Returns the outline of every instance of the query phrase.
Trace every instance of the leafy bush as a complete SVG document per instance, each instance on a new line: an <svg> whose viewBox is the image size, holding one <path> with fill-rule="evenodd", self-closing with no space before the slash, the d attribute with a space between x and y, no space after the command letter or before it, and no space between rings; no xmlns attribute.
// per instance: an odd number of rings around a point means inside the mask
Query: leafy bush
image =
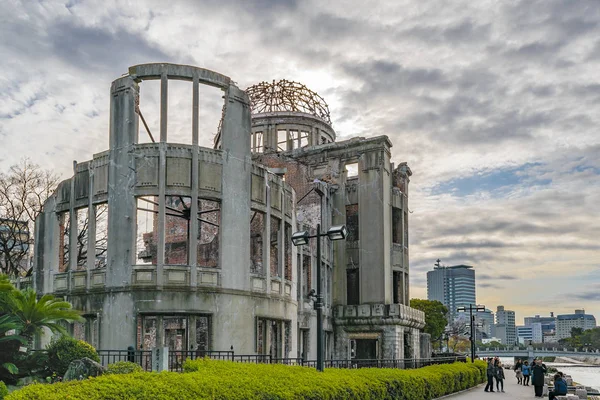
<svg viewBox="0 0 600 400"><path fill-rule="evenodd" d="M66 336L62 336L57 340L51 342L47 349L48 359L47 364L47 368L50 372L55 373L60 376L63 376L67 370L69 365L72 361L81 359L86 357L100 363L100 359L94 347L83 341Z"/></svg>
<svg viewBox="0 0 600 400"><path fill-rule="evenodd" d="M4 382L0 381L0 400L4 399L8 394L8 390Z"/></svg>
<svg viewBox="0 0 600 400"><path fill-rule="evenodd" d="M128 374L137 372L141 372L143 371L142 367L138 364L132 362L126 361L120 361L115 363L108 365L105 374Z"/></svg>
<svg viewBox="0 0 600 400"><path fill-rule="evenodd" d="M10 394L6 400L65 399L98 400L107 398L164 400L169 399L225 399L238 400L254 398L267 399L376 399L429 400L460 390L468 388L484 381L486 364L478 360L475 364L466 363L432 366L414 370L382 369L327 369L322 374L311 368L261 364L248 364L202 359L184 362L185 373L164 372L160 373L141 372L123 375L107 375L82 381L75 381L50 385L33 384Z"/></svg>

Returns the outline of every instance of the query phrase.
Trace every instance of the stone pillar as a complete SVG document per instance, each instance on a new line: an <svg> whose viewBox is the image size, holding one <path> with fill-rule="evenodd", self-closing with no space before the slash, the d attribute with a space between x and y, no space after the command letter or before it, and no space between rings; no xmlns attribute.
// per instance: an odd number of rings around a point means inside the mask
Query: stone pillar
<svg viewBox="0 0 600 400"><path fill-rule="evenodd" d="M222 155L223 159L222 180L222 212L220 249L223 287L245 290L250 290L250 278L248 265L250 261L250 220L248 214L251 204L250 196L251 190L251 156L250 141L251 123L249 101L246 93L234 86L230 86L225 96L225 110L222 126Z"/></svg>
<svg viewBox="0 0 600 400"><path fill-rule="evenodd" d="M135 242L136 209L134 196L135 174L135 167L132 149L135 143L138 131L138 118L135 112L135 99L138 94L138 85L131 77L127 76L114 81L111 88L110 143L109 161L111 166L109 170L108 204L109 210L108 229L111 234L108 239L106 287L118 287L131 282L131 263L133 259L132 254L131 243Z"/></svg>
<svg viewBox="0 0 600 400"><path fill-rule="evenodd" d="M359 263L361 267L360 276L360 303L382 304L391 304L393 299L392 294L391 249L391 197L389 152L381 150L363 153L359 160L359 185L358 189L359 207L359 234L360 246Z"/></svg>
<svg viewBox="0 0 600 400"><path fill-rule="evenodd" d="M138 93L138 85L131 76L116 79L111 87L110 127L109 146L109 160L110 164L108 182L108 229L109 233L106 274L106 286L108 290L130 285L131 281L133 256L131 245L135 242L136 208L134 195L135 175L135 164L132 149L137 140L138 130L138 117L135 112L135 100ZM105 297L103 309L102 322L100 326L100 348L126 349L130 345L135 344L135 329L133 303L130 294L116 291Z"/></svg>

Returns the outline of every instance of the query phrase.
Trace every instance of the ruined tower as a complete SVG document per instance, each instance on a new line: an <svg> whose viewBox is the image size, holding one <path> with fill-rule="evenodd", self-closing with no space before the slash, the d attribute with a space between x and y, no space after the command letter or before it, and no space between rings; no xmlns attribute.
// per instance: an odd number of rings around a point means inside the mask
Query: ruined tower
<svg viewBox="0 0 600 400"><path fill-rule="evenodd" d="M332 225L346 224L350 235L346 241L324 242L321 262L325 270L322 286L326 304L326 357L339 359L354 358L386 358L391 359L419 357L420 329L424 326L423 313L409 307L408 186L412 172L405 162L396 167L391 162L391 143L387 136L359 137L337 142L328 106L322 97L299 83L282 80L261 83L247 89L252 109L252 143L253 159L283 177L296 191L298 230L314 229L319 222L325 231ZM299 301L300 353L309 355L314 347L314 316L309 294L316 284L313 272L317 263L314 246L303 246L299 255Z"/></svg>

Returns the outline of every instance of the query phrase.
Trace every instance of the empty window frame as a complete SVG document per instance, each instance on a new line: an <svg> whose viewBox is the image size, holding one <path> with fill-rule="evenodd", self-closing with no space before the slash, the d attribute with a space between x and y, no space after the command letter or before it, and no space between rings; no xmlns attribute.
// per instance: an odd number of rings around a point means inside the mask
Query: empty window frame
<svg viewBox="0 0 600 400"><path fill-rule="evenodd" d="M270 223L270 270L271 276L280 276L279 265L279 237L280 223L280 219L275 217L271 216Z"/></svg>
<svg viewBox="0 0 600 400"><path fill-rule="evenodd" d="M218 202L206 199L198 199L198 224L197 247L197 265L203 267L208 267L215 268L219 266L219 239L221 215L220 203Z"/></svg>
<svg viewBox="0 0 600 400"><path fill-rule="evenodd" d="M403 228L402 221L402 210L394 207L392 209L392 242L395 244L401 245L402 243Z"/></svg>
<svg viewBox="0 0 600 400"><path fill-rule="evenodd" d="M292 230L291 225L285 222L285 226L284 235L285 235L284 242L284 279L288 280L292 280L292 244L291 240Z"/></svg>
<svg viewBox="0 0 600 400"><path fill-rule="evenodd" d="M354 163L349 163L345 165L345 169L347 174L347 178L356 178L359 176L359 172L358 163L356 162Z"/></svg>
<svg viewBox="0 0 600 400"><path fill-rule="evenodd" d="M408 248L409 233L408 228L408 214L405 210L403 217L404 215L404 222L403 220L404 230L404 243L403 243L405 248Z"/></svg>
<svg viewBox="0 0 600 400"><path fill-rule="evenodd" d="M70 251L69 245L70 223L70 211L60 213L58 216L59 224L59 259L58 266L59 272L64 272L68 271L69 267Z"/></svg>
<svg viewBox="0 0 600 400"><path fill-rule="evenodd" d="M258 317L256 324L256 354L269 355L274 358L284 358L288 356L291 350L291 322L289 321L265 318Z"/></svg>
<svg viewBox="0 0 600 400"><path fill-rule="evenodd" d="M348 231L348 235L346 240L349 242L354 241L359 241L359 223L358 208L358 204L346 205L346 226Z"/></svg>
<svg viewBox="0 0 600 400"><path fill-rule="evenodd" d="M252 150L253 152L262 153L264 150L264 142L263 144L264 138L263 133L262 131L258 131L253 134L252 143Z"/></svg>
<svg viewBox="0 0 600 400"><path fill-rule="evenodd" d="M146 80L139 84L139 95L136 110L140 117L139 122L138 143L145 143L158 142L160 139L160 110L161 84L161 80Z"/></svg>
<svg viewBox="0 0 600 400"><path fill-rule="evenodd" d="M263 242L265 214L259 211L253 211L252 214L250 224L250 253L251 259L250 272L257 274L264 274L263 265Z"/></svg>
<svg viewBox="0 0 600 400"><path fill-rule="evenodd" d="M312 277L311 268L311 257L308 255L302 255L302 292L304 295L308 295L312 287L312 283L311 281Z"/></svg>
<svg viewBox="0 0 600 400"><path fill-rule="evenodd" d="M404 301L404 286L402 278L402 271L393 271L393 303L398 304L402 304Z"/></svg>
<svg viewBox="0 0 600 400"><path fill-rule="evenodd" d="M307 131L291 130L289 132L289 140L291 144L292 149L295 149L303 147L308 145L309 143L309 134Z"/></svg>
<svg viewBox="0 0 600 400"><path fill-rule="evenodd" d="M192 90L192 82L181 80L169 79L168 84L168 106L167 111L168 115L167 122L167 126L168 136L167 141L171 143L176 143L192 145L192 119L194 110L192 104L193 97Z"/></svg>
<svg viewBox="0 0 600 400"><path fill-rule="evenodd" d="M359 268L354 268L352 269L347 269L347 283L346 287L347 291L347 305L356 305L360 303L359 280Z"/></svg>
<svg viewBox="0 0 600 400"><path fill-rule="evenodd" d="M107 254L108 232L108 205L104 203L95 206L95 257L94 268L103 268L106 266Z"/></svg>
<svg viewBox="0 0 600 400"><path fill-rule="evenodd" d="M288 131L284 130L279 130L277 131L278 145L278 150L281 151L287 151L288 149L288 143L289 139L288 135Z"/></svg>
<svg viewBox="0 0 600 400"><path fill-rule="evenodd" d="M88 207L76 209L77 229L77 244L76 242L77 250L77 258L76 269L81 270L86 268L87 258L88 243L89 223L89 218Z"/></svg>
<svg viewBox="0 0 600 400"><path fill-rule="evenodd" d="M191 198L184 196L165 196L165 240L164 263L167 265L188 265L190 223L191 203Z"/></svg>
<svg viewBox="0 0 600 400"><path fill-rule="evenodd" d="M210 346L211 337L210 332L211 324L210 315L197 315L196 318L196 346L195 346L198 351L209 351L211 347Z"/></svg>
<svg viewBox="0 0 600 400"><path fill-rule="evenodd" d="M142 196L137 198L136 233L136 246L135 250L136 258L136 264L152 264L156 265L157 261L158 235L158 196Z"/></svg>

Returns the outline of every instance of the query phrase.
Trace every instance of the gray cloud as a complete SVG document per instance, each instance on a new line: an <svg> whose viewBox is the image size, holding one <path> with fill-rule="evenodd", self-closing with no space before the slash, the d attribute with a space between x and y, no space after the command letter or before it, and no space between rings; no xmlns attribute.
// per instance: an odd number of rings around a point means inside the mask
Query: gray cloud
<svg viewBox="0 0 600 400"><path fill-rule="evenodd" d="M479 280L517 280L518 278L514 276L505 274L494 275L486 274L477 274L476 277Z"/></svg>

